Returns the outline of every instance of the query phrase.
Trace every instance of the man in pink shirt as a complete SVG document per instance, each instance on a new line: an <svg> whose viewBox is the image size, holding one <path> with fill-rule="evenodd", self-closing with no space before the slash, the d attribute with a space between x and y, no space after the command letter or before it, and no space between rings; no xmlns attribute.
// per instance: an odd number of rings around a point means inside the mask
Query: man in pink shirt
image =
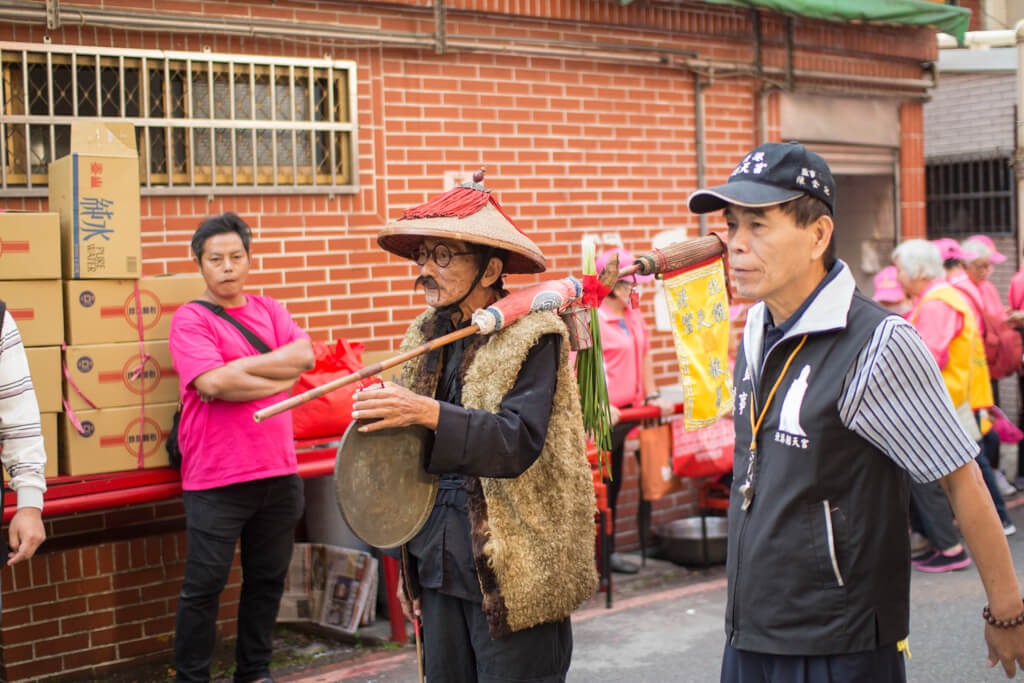
<svg viewBox="0 0 1024 683"><path fill-rule="evenodd" d="M297 475L291 416L288 412L257 424L251 416L261 408L283 399L301 373L313 367L314 360L310 338L295 324L283 306L271 298L243 293L250 266L250 229L236 214L227 213L204 220L193 236L191 249L207 286L201 300L182 306L173 317L168 344L180 379L182 409L179 431L188 546L187 563L177 611L175 646L176 681L208 681L220 594L230 573L236 543L241 539L242 587L238 610L235 682L269 681L273 631L292 550L294 529L304 507L302 482ZM235 322L255 336L252 344ZM260 353L255 346L267 346L268 352Z"/></svg>

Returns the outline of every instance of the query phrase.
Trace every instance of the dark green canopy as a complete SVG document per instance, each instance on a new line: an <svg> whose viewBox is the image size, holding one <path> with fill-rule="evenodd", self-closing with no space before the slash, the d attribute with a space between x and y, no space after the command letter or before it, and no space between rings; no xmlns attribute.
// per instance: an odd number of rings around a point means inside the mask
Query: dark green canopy
<svg viewBox="0 0 1024 683"><path fill-rule="evenodd" d="M970 9L939 4L922 0L700 0L705 3L770 10L837 22L866 22L914 26L929 26L952 35L962 46L970 17ZM619 0L623 4L630 4L634 0Z"/></svg>

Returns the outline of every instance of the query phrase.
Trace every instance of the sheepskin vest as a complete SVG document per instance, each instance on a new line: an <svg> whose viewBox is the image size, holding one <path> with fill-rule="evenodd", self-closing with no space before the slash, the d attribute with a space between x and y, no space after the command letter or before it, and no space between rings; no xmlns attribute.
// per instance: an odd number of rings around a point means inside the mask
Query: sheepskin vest
<svg viewBox="0 0 1024 683"><path fill-rule="evenodd" d="M594 514L595 500L591 470L586 457L584 432L577 385L568 361L569 345L566 328L557 315L551 312L532 313L481 341L474 353L465 355L462 369L462 406L497 413L503 398L513 387L528 353L544 334L559 334L562 338L553 404L545 441L539 457L521 476L508 479L466 477L466 483L474 560L482 592L482 606L493 639L543 623L561 621L594 592L596 586ZM423 395L434 396L441 368L429 377L423 355L404 363L402 374L404 385ZM427 341L421 326L435 314L432 308L417 318L408 330L401 350L411 349Z"/></svg>

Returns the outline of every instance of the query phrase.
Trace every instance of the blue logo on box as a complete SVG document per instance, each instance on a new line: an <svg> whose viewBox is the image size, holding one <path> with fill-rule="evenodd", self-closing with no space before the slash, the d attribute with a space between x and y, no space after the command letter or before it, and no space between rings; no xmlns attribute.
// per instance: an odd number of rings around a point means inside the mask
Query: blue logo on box
<svg viewBox="0 0 1024 683"><path fill-rule="evenodd" d="M81 293L79 297L79 301L82 306L87 308L92 306L95 302L95 295L91 290L86 290Z"/></svg>
<svg viewBox="0 0 1024 683"><path fill-rule="evenodd" d="M86 438L90 437L94 434L95 430L94 424L90 421L84 421L81 423L82 427L81 435Z"/></svg>
<svg viewBox="0 0 1024 683"><path fill-rule="evenodd" d="M76 364L78 370L83 373L87 373L91 371L93 367L93 362L90 357L84 356L79 358Z"/></svg>

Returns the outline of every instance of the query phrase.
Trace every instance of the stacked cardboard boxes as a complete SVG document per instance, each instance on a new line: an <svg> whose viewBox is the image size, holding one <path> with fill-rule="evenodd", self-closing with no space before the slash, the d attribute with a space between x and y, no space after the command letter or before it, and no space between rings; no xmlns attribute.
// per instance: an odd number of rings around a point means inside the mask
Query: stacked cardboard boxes
<svg viewBox="0 0 1024 683"><path fill-rule="evenodd" d="M41 415L41 422L47 456L46 476L56 476L58 472L57 415L62 410L61 401L60 347L64 338L61 285L60 229L57 214L51 213L2 212L0 216L0 285L0 294L17 325L24 344Z"/></svg>
<svg viewBox="0 0 1024 683"><path fill-rule="evenodd" d="M52 163L49 169L50 208L59 214L63 256L63 309L67 347L63 354L67 373L64 394L80 425L80 430L66 414L61 421L61 474L77 475L167 466L166 442L178 398L178 383L167 345L171 316L179 306L202 295L204 284L199 275L141 278L139 170L133 125L125 123L84 123L71 125L71 154Z"/></svg>
<svg viewBox="0 0 1024 683"><path fill-rule="evenodd" d="M166 466L168 462L164 446L179 396L178 377L173 366L167 342L171 319L176 308L201 296L205 286L200 275L177 275L125 280L68 280L64 282L67 347L63 355L67 368L66 395L83 428L81 432L66 418L60 428L65 444L62 460L62 473L72 475L133 469L138 466L141 447L144 467ZM140 328L144 342L139 344Z"/></svg>

